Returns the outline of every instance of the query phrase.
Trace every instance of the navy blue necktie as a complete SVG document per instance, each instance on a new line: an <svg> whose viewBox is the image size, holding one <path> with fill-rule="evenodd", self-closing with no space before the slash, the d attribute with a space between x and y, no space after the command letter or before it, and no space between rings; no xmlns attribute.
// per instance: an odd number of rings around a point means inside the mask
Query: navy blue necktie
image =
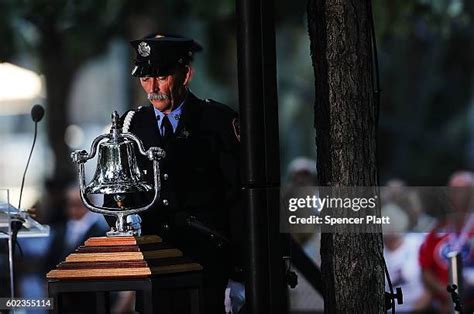
<svg viewBox="0 0 474 314"><path fill-rule="evenodd" d="M169 119L167 115L166 115L164 116L163 117L162 123L161 125L163 133L162 134L162 139L164 144L168 143L173 134L173 128Z"/></svg>

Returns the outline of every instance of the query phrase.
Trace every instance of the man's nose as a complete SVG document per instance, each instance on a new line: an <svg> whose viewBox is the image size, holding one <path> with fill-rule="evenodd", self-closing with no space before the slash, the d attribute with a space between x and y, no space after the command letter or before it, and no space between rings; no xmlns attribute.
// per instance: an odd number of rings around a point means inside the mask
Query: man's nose
<svg viewBox="0 0 474 314"><path fill-rule="evenodd" d="M158 83L156 79L153 76L151 79L151 92L157 92L159 87L158 88Z"/></svg>

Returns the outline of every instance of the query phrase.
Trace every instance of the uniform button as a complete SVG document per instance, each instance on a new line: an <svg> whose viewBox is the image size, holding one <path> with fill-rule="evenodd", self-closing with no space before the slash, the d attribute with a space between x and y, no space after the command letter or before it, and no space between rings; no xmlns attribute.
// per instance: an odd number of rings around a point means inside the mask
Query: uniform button
<svg viewBox="0 0 474 314"><path fill-rule="evenodd" d="M168 174L164 173L166 174L163 174L163 178L164 180L168 180L169 177Z"/></svg>
<svg viewBox="0 0 474 314"><path fill-rule="evenodd" d="M163 205L168 206L169 205L169 201L167 199L163 199L162 203L163 201Z"/></svg>

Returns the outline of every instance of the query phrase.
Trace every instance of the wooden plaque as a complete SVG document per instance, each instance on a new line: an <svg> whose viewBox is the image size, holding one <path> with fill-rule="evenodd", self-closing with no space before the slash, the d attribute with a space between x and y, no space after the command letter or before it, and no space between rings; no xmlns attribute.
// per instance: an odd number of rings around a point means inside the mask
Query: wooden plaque
<svg viewBox="0 0 474 314"><path fill-rule="evenodd" d="M202 270L202 266L183 256L182 252L168 244L163 242L159 236L153 235L152 236L130 237L94 237L89 239L81 246L72 253L54 269L47 273L47 279L66 280L130 278L138 278L149 277L153 275L178 273Z"/></svg>

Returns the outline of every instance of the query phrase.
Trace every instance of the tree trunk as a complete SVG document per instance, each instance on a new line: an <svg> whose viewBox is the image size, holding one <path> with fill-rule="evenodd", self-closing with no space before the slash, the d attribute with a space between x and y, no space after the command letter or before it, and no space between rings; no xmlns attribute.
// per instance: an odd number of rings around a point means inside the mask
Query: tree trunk
<svg viewBox="0 0 474 314"><path fill-rule="evenodd" d="M47 103L47 111L46 115L48 140L52 149L55 160L52 181L63 184L74 178L74 171L70 157L70 150L65 142L64 135L69 122L69 114L68 99L73 79L76 72L73 65L76 60L69 60L61 36L51 28L47 35L43 36L43 42L41 46L40 53L41 62L43 67L46 83Z"/></svg>
<svg viewBox="0 0 474 314"><path fill-rule="evenodd" d="M371 0L308 0L308 25L315 79L316 98L315 103L315 119L318 175L320 184L330 186L377 186L376 140L377 112L373 91L373 72L371 50ZM363 234L345 233L327 233L322 235L321 244L322 273L325 286L325 313L384 313L384 277L382 236L380 232Z"/></svg>

